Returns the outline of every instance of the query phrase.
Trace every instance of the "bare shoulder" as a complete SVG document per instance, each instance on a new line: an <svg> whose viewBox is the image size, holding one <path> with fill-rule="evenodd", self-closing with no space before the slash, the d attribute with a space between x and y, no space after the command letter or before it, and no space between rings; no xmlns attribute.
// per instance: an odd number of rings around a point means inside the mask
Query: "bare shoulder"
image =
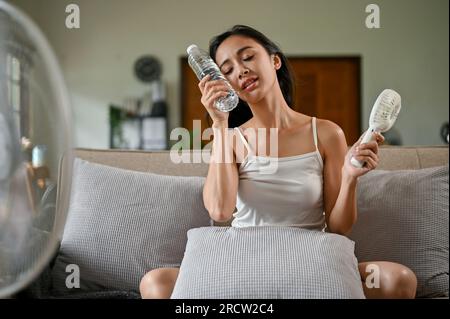
<svg viewBox="0 0 450 319"><path fill-rule="evenodd" d="M347 146L345 135L341 127L337 124L329 120L323 119L317 119L317 131L319 147L321 147L325 156L329 153L333 153L343 146Z"/></svg>
<svg viewBox="0 0 450 319"><path fill-rule="evenodd" d="M337 124L329 120L323 119L317 119L317 128L318 136L321 141L326 141L344 137L345 139L345 135L341 127Z"/></svg>

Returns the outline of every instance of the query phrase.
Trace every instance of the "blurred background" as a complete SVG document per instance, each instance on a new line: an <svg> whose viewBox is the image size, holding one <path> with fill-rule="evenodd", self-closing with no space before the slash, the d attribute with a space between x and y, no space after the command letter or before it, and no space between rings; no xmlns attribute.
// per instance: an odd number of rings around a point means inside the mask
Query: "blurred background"
<svg viewBox="0 0 450 319"><path fill-rule="evenodd" d="M61 65L70 96L76 147L91 148L167 149L177 141L169 141L171 129L182 126L197 135L200 129L194 127L193 120L201 120L201 130L207 127L195 76L188 66L185 51L188 45L195 43L207 50L210 38L237 24L246 24L258 29L279 45L294 66L297 94L293 108L305 114L331 120L343 127L349 145L367 128L370 111L377 96L384 88L392 88L402 95L402 110L393 129L386 134L387 143L394 145L436 145L448 143L449 93L449 4L447 0L379 0L372 2L357 0L258 0L238 1L194 0L188 1L166 0L9 0L30 16L43 31L55 51ZM11 98L16 105L17 112L28 112L26 88L19 87L21 76L27 73L28 54L25 50L11 55L7 61L10 77ZM380 10L380 28L369 29L366 25L366 6L375 2ZM66 28L66 8L71 3L79 7L80 28Z"/></svg>

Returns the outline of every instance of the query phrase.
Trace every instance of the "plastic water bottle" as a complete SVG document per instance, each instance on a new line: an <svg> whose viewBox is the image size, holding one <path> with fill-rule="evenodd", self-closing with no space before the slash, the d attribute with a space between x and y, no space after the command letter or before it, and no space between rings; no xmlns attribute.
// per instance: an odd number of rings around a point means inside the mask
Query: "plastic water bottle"
<svg viewBox="0 0 450 319"><path fill-rule="evenodd" d="M224 76L217 65L209 55L204 50L200 49L197 45L193 44L187 48L188 58L188 62L190 66L196 75L199 80L200 80L209 74L211 76L211 80L223 80L229 87L229 92L227 96L222 97L218 98L215 104L217 109L223 112L228 112L234 109L237 105L239 101L238 96Z"/></svg>

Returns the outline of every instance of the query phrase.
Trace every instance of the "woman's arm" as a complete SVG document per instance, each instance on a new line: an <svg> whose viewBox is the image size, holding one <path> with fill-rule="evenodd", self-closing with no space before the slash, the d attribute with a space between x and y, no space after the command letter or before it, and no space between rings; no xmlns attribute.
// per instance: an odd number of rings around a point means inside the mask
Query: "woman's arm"
<svg viewBox="0 0 450 319"><path fill-rule="evenodd" d="M343 178L341 178L337 198L333 207L329 212L327 224L329 231L344 235L350 231L357 219L357 202L356 193L357 179L352 177L348 177L342 174Z"/></svg>
<svg viewBox="0 0 450 319"><path fill-rule="evenodd" d="M212 126L214 132L214 136L210 162L208 171L203 190L203 198L204 204L212 219L219 222L223 222L229 220L235 210L238 186L238 173L237 166L234 154L231 134L225 123L214 123Z"/></svg>
<svg viewBox="0 0 450 319"><path fill-rule="evenodd" d="M238 174L236 162L234 156L232 138L226 138L229 136L228 121L229 113L219 111L215 106L215 101L219 98L228 95L229 90L229 86L221 80L211 80L211 76L207 75L200 81L198 85L202 95L201 101L213 121L212 127L214 136L209 167L203 190L203 198L204 204L212 219L216 221L226 221L231 218L235 208L236 202L238 183Z"/></svg>
<svg viewBox="0 0 450 319"><path fill-rule="evenodd" d="M324 207L328 229L332 232L344 235L348 233L356 221L357 217L357 201L356 190L358 177L363 175L369 171L376 168L378 161L378 143L381 143L384 139L381 135L377 134L377 140L359 146L361 138L348 150L345 136L341 128L333 122L327 121L321 121L323 125L318 129L321 134L321 141L324 151ZM359 169L354 167L350 164L350 159L354 154L358 160L367 161L367 165L363 168Z"/></svg>

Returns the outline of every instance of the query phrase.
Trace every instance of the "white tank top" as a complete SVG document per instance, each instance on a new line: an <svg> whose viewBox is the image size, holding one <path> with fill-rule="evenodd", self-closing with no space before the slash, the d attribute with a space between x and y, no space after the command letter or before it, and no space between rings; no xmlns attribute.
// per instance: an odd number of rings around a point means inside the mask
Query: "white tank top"
<svg viewBox="0 0 450 319"><path fill-rule="evenodd" d="M277 157L256 156L239 128L236 128L239 135L248 151L248 155L242 162L239 168L239 182L236 207L238 211L233 214L232 226L237 227L260 226L290 226L321 230L325 227L325 218L323 208L323 161L317 146L316 118L312 117L312 126L315 151L295 156ZM263 174L265 168L273 169L270 161L277 161L278 167L276 172Z"/></svg>

